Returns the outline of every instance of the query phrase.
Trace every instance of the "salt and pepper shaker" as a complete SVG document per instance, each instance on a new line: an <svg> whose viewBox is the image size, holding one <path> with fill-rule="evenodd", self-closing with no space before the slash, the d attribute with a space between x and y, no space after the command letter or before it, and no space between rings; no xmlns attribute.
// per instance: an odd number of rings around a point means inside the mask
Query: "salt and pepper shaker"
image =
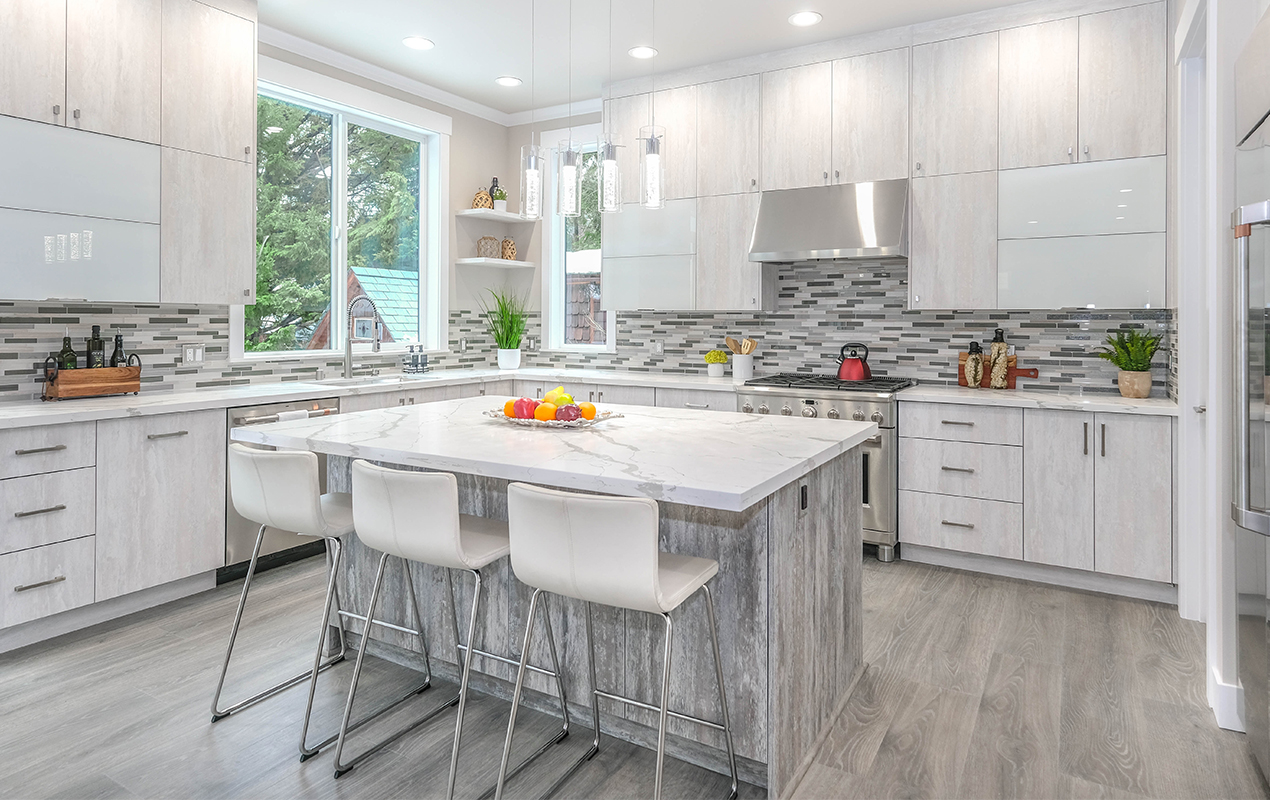
<svg viewBox="0 0 1270 800"><path fill-rule="evenodd" d="M1004 339L1004 330L999 328L995 330L989 353L990 387L994 389L1008 389L1008 346Z"/></svg>

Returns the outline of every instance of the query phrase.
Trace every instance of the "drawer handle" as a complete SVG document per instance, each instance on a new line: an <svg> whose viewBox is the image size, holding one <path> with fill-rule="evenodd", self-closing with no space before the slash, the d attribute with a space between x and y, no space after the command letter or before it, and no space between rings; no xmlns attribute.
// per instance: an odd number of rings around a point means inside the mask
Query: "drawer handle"
<svg viewBox="0 0 1270 800"><path fill-rule="evenodd" d="M704 410L710 408L709 404L703 404L697 403L685 402L684 407L692 409L699 409Z"/></svg>
<svg viewBox="0 0 1270 800"><path fill-rule="evenodd" d="M37 510L18 512L14 513L15 518L21 518L44 514L64 510L68 507L62 503L57 505Z"/></svg>
<svg viewBox="0 0 1270 800"><path fill-rule="evenodd" d="M974 529L976 525L969 523L965 523L942 520L940 524L947 526L968 529Z"/></svg>
<svg viewBox="0 0 1270 800"><path fill-rule="evenodd" d="M28 449L18 449L13 452L18 456L45 453L60 451L67 449L67 445L62 444L52 446Z"/></svg>
<svg viewBox="0 0 1270 800"><path fill-rule="evenodd" d="M67 579L63 574L50 579L35 583L26 585L19 585L14 587L14 592L22 592L50 585L62 582Z"/></svg>
<svg viewBox="0 0 1270 800"><path fill-rule="evenodd" d="M974 474L976 469L970 468L965 468L945 466L941 466L941 470L949 472L953 472L969 474Z"/></svg>
<svg viewBox="0 0 1270 800"><path fill-rule="evenodd" d="M863 444L873 444L880 445L882 442L882 434L879 433L865 440L864 440Z"/></svg>
<svg viewBox="0 0 1270 800"><path fill-rule="evenodd" d="M973 427L975 423L966 421L942 420L941 423L945 425L963 426L968 427Z"/></svg>
<svg viewBox="0 0 1270 800"><path fill-rule="evenodd" d="M188 435L189 431L184 430L159 434L150 434L146 437L150 440L154 440L174 438Z"/></svg>

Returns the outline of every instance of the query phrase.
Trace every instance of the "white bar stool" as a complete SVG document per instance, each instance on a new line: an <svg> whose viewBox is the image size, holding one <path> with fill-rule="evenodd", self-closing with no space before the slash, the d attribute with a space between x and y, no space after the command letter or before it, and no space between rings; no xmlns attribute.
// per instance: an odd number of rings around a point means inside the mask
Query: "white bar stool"
<svg viewBox="0 0 1270 800"><path fill-rule="evenodd" d="M367 614L372 616L377 605L388 558L399 557L409 573L409 561L445 568L450 598L455 645L463 660L460 687L456 696L344 764L341 759L365 653L364 647L357 656L335 755L335 778L404 734L427 722L450 706L458 706L447 793L449 799L454 793L471 667L475 656L489 657L510 664L521 663L474 647L483 585L481 569L510 553L507 523L459 513L457 480L453 474L392 469L357 460L352 464L353 514L357 536L365 545L382 553ZM471 573L475 583L465 645L459 637L457 605L455 601L452 573L455 569ZM537 670L555 678L566 720L563 729L551 743L564 738L568 731L567 709L553 640L551 647L554 671Z"/></svg>
<svg viewBox="0 0 1270 800"><path fill-rule="evenodd" d="M732 780L730 798L737 796L738 776L720 656L716 618L708 581L719 571L716 560L659 552L659 509L652 499L582 495L513 482L508 488L508 510L512 568L518 580L534 588L496 791L496 800L502 799L518 706L521 697L536 608L544 591L586 601L586 627L595 737L591 747L546 793L553 794L582 764L597 753L600 745L599 698L604 698L659 712L659 725L654 796L661 798L667 724L670 715L723 732ZM598 689L596 679L590 603L660 615L665 623L663 678L660 707ZM673 627L670 613L699 590L705 595L722 717L721 724L668 710Z"/></svg>
<svg viewBox="0 0 1270 800"><path fill-rule="evenodd" d="M237 607L224 660L212 704L212 723L216 722L308 679L309 690L300 739L301 762L336 740L338 733L309 748L307 736L319 673L343 660L348 652L343 617L366 621L371 615L362 616L338 609L337 576L342 553L341 537L354 530L351 496L346 493L320 493L317 457L313 452L264 450L236 443L228 447L228 465L232 503L242 517L261 524ZM323 538L327 548L328 572L326 595L312 669L284 681L224 709L219 702L267 526ZM324 662L323 653L334 606L340 634L340 651ZM430 673L424 682L404 696L352 727L356 728L430 686ZM415 630L375 620L374 624L393 628L418 636L422 642L422 620L416 598L414 608L419 627ZM409 583L412 599L416 596L412 579ZM369 624L364 639L369 635Z"/></svg>

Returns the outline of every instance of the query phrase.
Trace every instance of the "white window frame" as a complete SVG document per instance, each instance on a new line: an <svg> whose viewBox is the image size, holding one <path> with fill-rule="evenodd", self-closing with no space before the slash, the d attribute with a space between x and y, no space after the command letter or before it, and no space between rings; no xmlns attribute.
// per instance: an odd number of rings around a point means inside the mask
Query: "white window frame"
<svg viewBox="0 0 1270 800"><path fill-rule="evenodd" d="M571 138L588 146L595 143L603 130L600 122L586 125L543 132L538 141L550 152L549 165L542 187L546 197L544 221L546 232L544 238L544 278L542 284L543 333L543 351L594 353L616 353L616 311L606 310L606 342L601 345L564 344L565 301L565 265L564 218L559 214L555 190L555 176L558 171L558 145L560 141Z"/></svg>
<svg viewBox="0 0 1270 800"><path fill-rule="evenodd" d="M444 115L278 61L260 57L258 93L335 115L334 125L357 124L420 142L423 149L420 176L419 341L429 353L448 353L449 238L442 221L448 218L449 137L452 119ZM332 203L332 281L330 349L253 352L245 351L245 314L243 305L230 306L230 335L231 361L248 362L313 359L327 361L343 352L347 325L347 254L343 240L347 225L345 203ZM344 197L347 175L335 174L333 197ZM383 344L383 353L405 352L410 343L398 342ZM353 353L369 353L373 347L370 342L354 342ZM344 140L344 136L335 136L336 146Z"/></svg>

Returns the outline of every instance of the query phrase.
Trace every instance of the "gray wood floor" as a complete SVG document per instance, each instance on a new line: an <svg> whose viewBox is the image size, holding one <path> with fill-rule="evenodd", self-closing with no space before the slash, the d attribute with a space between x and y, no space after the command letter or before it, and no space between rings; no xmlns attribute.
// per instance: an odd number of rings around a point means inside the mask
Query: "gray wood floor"
<svg viewBox="0 0 1270 800"><path fill-rule="evenodd" d="M795 798L1243 798L1267 796L1267 789L1251 759L1243 735L1218 729L1206 704L1203 626L1181 620L1171 607L902 562L886 565L865 561L865 675L795 793Z"/></svg>

